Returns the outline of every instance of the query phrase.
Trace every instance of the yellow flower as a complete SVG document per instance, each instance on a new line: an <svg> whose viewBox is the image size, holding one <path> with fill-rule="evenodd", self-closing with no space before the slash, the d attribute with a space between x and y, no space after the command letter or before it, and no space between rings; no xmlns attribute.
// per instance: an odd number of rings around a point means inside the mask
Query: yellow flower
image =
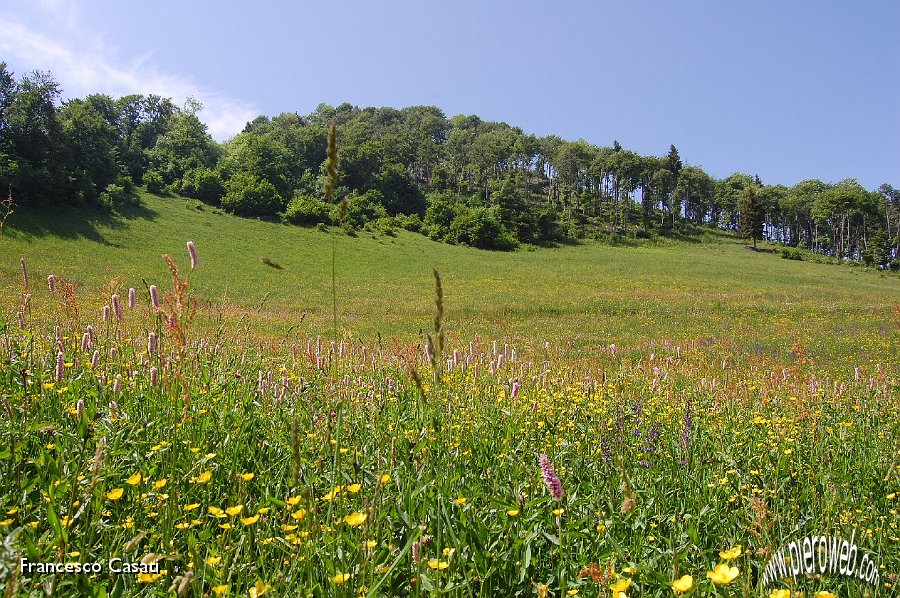
<svg viewBox="0 0 900 598"><path fill-rule="evenodd" d="M110 491L106 494L106 498L113 501L116 501L122 498L124 492L124 488L116 488Z"/></svg>
<svg viewBox="0 0 900 598"><path fill-rule="evenodd" d="M193 504L186 505L184 508L185 511L190 511L195 509L199 507L199 503L191 503Z"/></svg>
<svg viewBox="0 0 900 598"><path fill-rule="evenodd" d="M160 489L166 486L168 480L164 479L160 479L153 483L153 489L156 490Z"/></svg>
<svg viewBox="0 0 900 598"><path fill-rule="evenodd" d="M232 526L230 523L226 522L227 523L220 524L219 527L224 530L228 530L232 528Z"/></svg>
<svg viewBox="0 0 900 598"><path fill-rule="evenodd" d="M131 485L136 485L140 484L142 480L142 476L141 472L137 472L132 475L126 480L126 484Z"/></svg>
<svg viewBox="0 0 900 598"><path fill-rule="evenodd" d="M298 522L303 520L307 512L305 509L302 508L300 509L290 515Z"/></svg>
<svg viewBox="0 0 900 598"><path fill-rule="evenodd" d="M260 514L265 514L269 512L270 508L271 507L261 507L256 511Z"/></svg>
<svg viewBox="0 0 900 598"><path fill-rule="evenodd" d="M711 580L714 584L726 585L731 583L740 573L738 567L731 567L724 563L721 563L712 571L707 572L707 578Z"/></svg>
<svg viewBox="0 0 900 598"><path fill-rule="evenodd" d="M741 556L742 552L742 545L738 545L733 548L723 552L719 553L721 558L725 560L731 560Z"/></svg>
<svg viewBox="0 0 900 598"><path fill-rule="evenodd" d="M458 497L458 498L454 500L454 504L461 506L466 504L468 499L464 497Z"/></svg>
<svg viewBox="0 0 900 598"><path fill-rule="evenodd" d="M244 505L237 505L230 507L226 508L225 511L229 516L235 516L242 512Z"/></svg>
<svg viewBox="0 0 900 598"><path fill-rule="evenodd" d="M445 561L440 561L435 558L429 560L427 564L429 568L439 570L443 570L449 567L449 563Z"/></svg>
<svg viewBox="0 0 900 598"><path fill-rule="evenodd" d="M200 484L204 484L208 483L211 479L212 475L211 471L205 471L195 478L194 477L194 482Z"/></svg>
<svg viewBox="0 0 900 598"><path fill-rule="evenodd" d="M574 588L567 591L567 595L572 596L574 596L578 594L580 589Z"/></svg>
<svg viewBox="0 0 900 598"><path fill-rule="evenodd" d="M219 563L222 559L219 555L214 557L209 557L204 561L208 564L211 565L215 565Z"/></svg>
<svg viewBox="0 0 900 598"><path fill-rule="evenodd" d="M160 573L138 573L137 576L139 582L144 583L150 583L154 582L160 578L162 574Z"/></svg>
<svg viewBox="0 0 900 598"><path fill-rule="evenodd" d="M249 594L250 598L257 598L265 594L269 591L270 587L261 580L257 580L254 586L249 589Z"/></svg>
<svg viewBox="0 0 900 598"><path fill-rule="evenodd" d="M364 544L366 548L370 549L376 547L378 544L378 542L374 540L367 540Z"/></svg>
<svg viewBox="0 0 900 598"><path fill-rule="evenodd" d="M517 509L512 509L507 511L507 515L510 517L516 517L519 513L520 511Z"/></svg>
<svg viewBox="0 0 900 598"><path fill-rule="evenodd" d="M216 453L208 453L205 455L207 459L213 459L216 457Z"/></svg>
<svg viewBox="0 0 900 598"><path fill-rule="evenodd" d="M536 583L535 586L535 590L537 594L538 598L548 598L549 590L548 586L542 583Z"/></svg>
<svg viewBox="0 0 900 598"><path fill-rule="evenodd" d="M814 598L836 598L835 594L832 593L827 591L817 591L814 596Z"/></svg>
<svg viewBox="0 0 900 598"><path fill-rule="evenodd" d="M380 476L379 481L381 484L385 484L390 481L390 475L387 473L385 473Z"/></svg>
<svg viewBox="0 0 900 598"><path fill-rule="evenodd" d="M253 516L245 518L241 518L241 522L245 525L251 525L256 523L259 519L260 515L258 514Z"/></svg>
<svg viewBox="0 0 900 598"><path fill-rule="evenodd" d="M1 521L0 522L0 526L4 526L5 527L11 525L14 521L13 519L9 518L8 518Z"/></svg>
<svg viewBox="0 0 900 598"><path fill-rule="evenodd" d="M249 481L253 479L256 475L253 473L242 473L240 477L245 481Z"/></svg>
<svg viewBox="0 0 900 598"><path fill-rule="evenodd" d="M693 577L690 575L686 575L672 583L672 587L675 594L682 594L687 592L693 587L694 581Z"/></svg>
<svg viewBox="0 0 900 598"><path fill-rule="evenodd" d="M299 526L295 525L282 524L281 527L282 530L288 532L292 531L298 528L298 527Z"/></svg>
<svg viewBox="0 0 900 598"><path fill-rule="evenodd" d="M347 491L353 494L358 493L361 489L361 484L357 483L356 484L352 484L346 487Z"/></svg>
<svg viewBox="0 0 900 598"><path fill-rule="evenodd" d="M633 566L626 566L622 571L623 573L628 574L634 574L636 570Z"/></svg>
<svg viewBox="0 0 900 598"><path fill-rule="evenodd" d="M623 593L631 586L632 582L631 578L621 578L610 586L610 588L616 596L619 593Z"/></svg>
<svg viewBox="0 0 900 598"><path fill-rule="evenodd" d="M300 502L301 498L302 497L292 497L288 498L287 503L290 506L295 506Z"/></svg>
<svg viewBox="0 0 900 598"><path fill-rule="evenodd" d="M218 518L226 518L225 512L221 508L214 506L209 506L208 509L209 513Z"/></svg>
<svg viewBox="0 0 900 598"><path fill-rule="evenodd" d="M228 588L227 584L223 584L212 587L212 591L218 596L222 596L223 595L227 592Z"/></svg>
<svg viewBox="0 0 900 598"><path fill-rule="evenodd" d="M336 584L341 584L345 582L350 579L351 575L350 573L339 573L331 578L331 581Z"/></svg>
<svg viewBox="0 0 900 598"><path fill-rule="evenodd" d="M556 516L560 516L564 514L565 510L566 509L558 508L556 509L555 509L551 512Z"/></svg>
<svg viewBox="0 0 900 598"><path fill-rule="evenodd" d="M358 526L365 522L368 516L364 513L359 512L355 512L351 514L344 517L344 522L351 526Z"/></svg>

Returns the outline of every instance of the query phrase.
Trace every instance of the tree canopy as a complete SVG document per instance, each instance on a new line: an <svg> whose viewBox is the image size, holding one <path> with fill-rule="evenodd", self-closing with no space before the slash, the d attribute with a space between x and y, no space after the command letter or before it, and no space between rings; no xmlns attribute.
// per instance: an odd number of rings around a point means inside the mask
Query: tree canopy
<svg viewBox="0 0 900 598"><path fill-rule="evenodd" d="M196 198L237 214L309 225L335 223L335 204L348 198L347 226L403 227L448 242L493 249L511 249L522 243L545 244L576 237L685 233L700 226L739 231L754 241L766 240L846 259L896 267L900 261L900 192L889 183L869 192L852 179L831 183L808 179L793 186L765 185L758 178L739 172L718 180L685 160L674 144L659 155L640 155L615 141L609 146L597 146L582 140L569 141L554 135L538 137L506 123L486 121L475 115L446 116L437 106L382 108L319 104L308 116L292 112L255 118L227 143L215 143L198 117L199 104L191 99L181 108L170 99L154 95L129 95L116 99L99 93L61 103L59 86L48 72L33 72L17 78L0 61L0 186L10 189L18 204L47 210L60 201L116 209L115 200L134 184L158 194L176 194ZM327 128L336 123L341 167L338 183L330 203L323 192Z"/></svg>

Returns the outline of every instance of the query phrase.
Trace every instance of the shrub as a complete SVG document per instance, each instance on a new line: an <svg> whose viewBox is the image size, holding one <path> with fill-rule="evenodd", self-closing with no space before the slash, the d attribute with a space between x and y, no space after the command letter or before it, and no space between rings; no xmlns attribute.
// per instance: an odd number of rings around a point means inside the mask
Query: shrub
<svg viewBox="0 0 900 598"><path fill-rule="evenodd" d="M129 192L124 184L110 183L99 196L98 201L100 206L107 211L111 212L117 210L126 205L134 205L137 201L136 195L132 192Z"/></svg>
<svg viewBox="0 0 900 598"><path fill-rule="evenodd" d="M269 217L274 216L284 207L282 199L277 190L270 182L258 179L254 176L246 173L238 173L225 184L226 193L222 200L222 208L239 215Z"/></svg>
<svg viewBox="0 0 900 598"><path fill-rule="evenodd" d="M356 192L350 194L347 198L347 204L346 213L342 224L346 227L355 228L361 228L368 222L388 216L387 212L382 203L383 197L380 191L370 190L361 195ZM340 205L332 206L331 215L332 221L340 222Z"/></svg>
<svg viewBox="0 0 900 598"><path fill-rule="evenodd" d="M157 195L161 195L165 193L165 182L161 174L155 170L148 170L143 177L143 181L148 192Z"/></svg>
<svg viewBox="0 0 900 598"><path fill-rule="evenodd" d="M331 222L330 212L332 207L330 204L310 196L302 194L297 194L289 203L282 219L286 222L303 225L313 225L321 223L327 224Z"/></svg>
<svg viewBox="0 0 900 598"><path fill-rule="evenodd" d="M801 251L796 248L788 248L786 247L781 249L781 257L784 259L802 261L803 257Z"/></svg>
<svg viewBox="0 0 900 598"><path fill-rule="evenodd" d="M451 223L450 230L450 240L454 242L463 243L470 246L484 249L513 250L518 244L514 236L508 231L504 229L494 209L482 208L476 208L470 210L460 211Z"/></svg>
<svg viewBox="0 0 900 598"><path fill-rule="evenodd" d="M219 204L225 192L225 188L219 173L214 170L203 167L199 167L186 172L180 184L180 192L184 195L210 203Z"/></svg>

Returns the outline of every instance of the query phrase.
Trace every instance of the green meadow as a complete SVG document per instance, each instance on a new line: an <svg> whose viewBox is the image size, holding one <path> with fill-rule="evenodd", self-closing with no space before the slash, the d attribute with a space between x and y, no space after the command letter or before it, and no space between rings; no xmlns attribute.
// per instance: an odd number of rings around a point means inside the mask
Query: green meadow
<svg viewBox="0 0 900 598"><path fill-rule="evenodd" d="M611 245L594 242L504 253L443 244L404 231L344 233L238 218L193 201L142 195L140 205L116 217L61 208L51 216L17 212L4 224L0 244L0 594L10 596L461 596L766 597L893 596L900 562L898 364L900 360L900 278L851 266L786 260L766 244L754 252L735 236L711 232L689 241L657 238ZM788 542L821 535L854 541L864 558L852 573L762 575ZM23 563L70 563L70 571L24 568ZM194 242L200 262L192 269L186 242ZM152 306L149 285L159 287L160 305ZM161 254L173 258L174 277Z"/></svg>
<svg viewBox="0 0 900 598"><path fill-rule="evenodd" d="M443 244L400 229L395 236L363 231L354 239L344 234L235 217L195 201L146 195L124 218L90 214L64 207L52 216L22 213L11 216L0 239L3 300L14 301L21 291L20 257L25 257L35 279L54 274L71 280L84 304L99 311L112 291L165 282L169 274L160 254L168 253L186 266L185 240L193 240L201 253L202 266L191 279L195 290L207 303L226 303L254 320L256 328L277 337L295 329L311 333L332 332L332 249L334 258L339 334L367 340L379 337L420 341L420 330L431 322L433 267L442 274L446 297L446 331L462 340L476 334L529 345L557 339L579 352L614 343L639 351L660 342L714 337L735 344L737 349L785 358L798 337L823 359L885 360L891 353L891 336L900 278L861 268L785 260L770 251L751 252L738 237L710 231L693 243L662 238L618 247L591 242L534 251L496 252Z"/></svg>

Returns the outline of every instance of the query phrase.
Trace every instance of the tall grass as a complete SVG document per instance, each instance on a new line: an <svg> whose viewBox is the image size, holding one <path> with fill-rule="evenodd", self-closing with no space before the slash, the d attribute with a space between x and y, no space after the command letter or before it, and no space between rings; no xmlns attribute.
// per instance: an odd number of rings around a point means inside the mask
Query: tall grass
<svg viewBox="0 0 900 598"><path fill-rule="evenodd" d="M897 525L898 463L897 359L829 362L828 353L796 336L785 354L742 350L746 337L659 338L574 354L565 336L532 337L524 343L460 334L446 327L458 291L434 271L435 307L430 355L403 343L323 342L314 330L256 340L247 335L240 310L224 316L215 326L185 316L198 291L182 278L176 259L169 263L170 282L153 279L164 295L158 312L145 295L117 321L43 286L18 284L29 306L13 305L0 328L3 418L0 422L0 528L6 540L0 570L13 594L105 595L552 596L672 596L674 583L690 574L693 596L769 596L758 579L767 558L782 542L809 534L850 534L884 566L879 592L886 593L900 562ZM22 556L31 561L107 562L109 558L161 563L161 574L20 575L15 565ZM857 597L867 590L859 581L830 577L779 584L783 588ZM723 563L739 571L731 581L708 575ZM563 491L556 488L540 456L544 454ZM899 322L892 320L888 338L897 339ZM877 346L875 334L859 341Z"/></svg>

